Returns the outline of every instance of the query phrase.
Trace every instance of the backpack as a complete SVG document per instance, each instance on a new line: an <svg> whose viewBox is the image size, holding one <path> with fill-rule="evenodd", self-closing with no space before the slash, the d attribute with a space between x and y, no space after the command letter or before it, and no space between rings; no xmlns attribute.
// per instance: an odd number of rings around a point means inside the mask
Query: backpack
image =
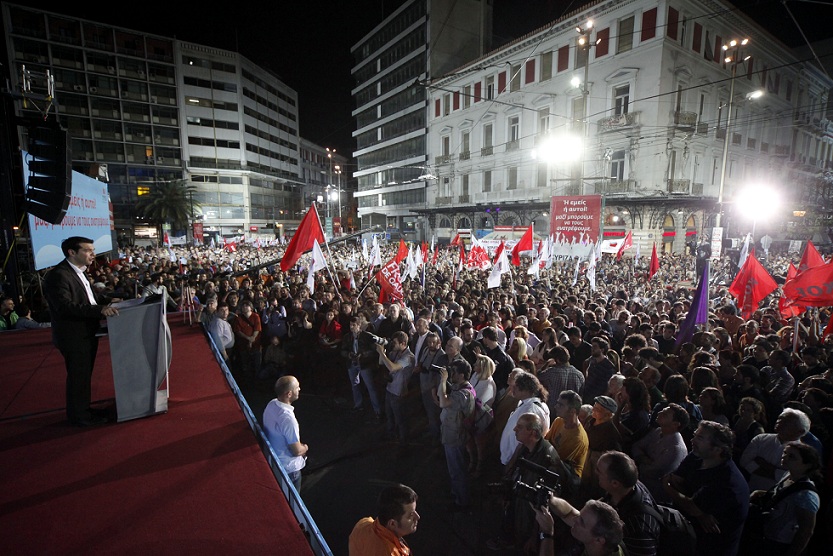
<svg viewBox="0 0 833 556"><path fill-rule="evenodd" d="M691 522L680 511L668 506L658 504L654 505L644 505L644 511L658 520L660 524L660 533L657 544L657 556L695 556L697 537L696 532Z"/></svg>
<svg viewBox="0 0 833 556"><path fill-rule="evenodd" d="M469 389L474 400L474 410L468 415L464 416L463 424L465 429L472 435L481 434L485 432L492 423L494 416L492 408L482 403L482 400L477 397L476 392L469 384Z"/></svg>

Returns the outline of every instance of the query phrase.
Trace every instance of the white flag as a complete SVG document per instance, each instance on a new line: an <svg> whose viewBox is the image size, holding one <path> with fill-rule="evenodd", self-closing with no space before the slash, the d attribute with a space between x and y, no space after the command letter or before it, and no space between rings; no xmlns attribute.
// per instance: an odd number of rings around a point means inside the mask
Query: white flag
<svg viewBox="0 0 833 556"><path fill-rule="evenodd" d="M314 273L319 270L326 268L327 266L323 253L317 241L315 240L312 251L312 265L310 266L307 278L307 285L311 296L314 292Z"/></svg>
<svg viewBox="0 0 833 556"><path fill-rule="evenodd" d="M508 249L503 249L500 254L492 270L488 279L488 288L492 288L499 287L501 283L501 278L502 274L510 272L510 265L507 254Z"/></svg>
<svg viewBox="0 0 833 556"><path fill-rule="evenodd" d="M406 258L407 266L406 273L412 280L416 278L418 274L417 266L415 260L413 247L411 247L408 252L407 259Z"/></svg>
<svg viewBox="0 0 833 556"><path fill-rule="evenodd" d="M595 249L591 249L590 253L589 264L586 274L586 276L590 285L591 291L596 291L596 253Z"/></svg>
<svg viewBox="0 0 833 556"><path fill-rule="evenodd" d="M578 280L579 269L580 267L581 259L579 256L577 259L572 282L571 286L575 286Z"/></svg>
<svg viewBox="0 0 833 556"><path fill-rule="evenodd" d="M637 242L636 247L636 251L634 259L634 265L638 264L638 261L640 257L640 246L641 246L639 242Z"/></svg>
<svg viewBox="0 0 833 556"><path fill-rule="evenodd" d="M363 261L368 262L369 260L368 248L366 239L362 239L362 255Z"/></svg>
<svg viewBox="0 0 833 556"><path fill-rule="evenodd" d="M739 259L738 268L742 268L749 254L751 239L751 232L746 237L743 244L740 254Z"/></svg>

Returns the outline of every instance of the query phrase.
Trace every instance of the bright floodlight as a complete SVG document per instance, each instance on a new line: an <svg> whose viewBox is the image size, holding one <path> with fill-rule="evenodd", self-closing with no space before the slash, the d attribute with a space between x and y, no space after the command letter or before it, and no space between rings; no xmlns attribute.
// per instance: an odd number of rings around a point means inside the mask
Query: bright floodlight
<svg viewBox="0 0 833 556"><path fill-rule="evenodd" d="M581 83L581 79L577 76L574 76L571 80L570 82L573 88L578 88Z"/></svg>
<svg viewBox="0 0 833 556"><path fill-rule="evenodd" d="M773 215L780 204L780 196L776 190L769 186L762 185L748 187L738 192L735 196L735 205L739 213L745 217L757 221L761 221Z"/></svg>
<svg viewBox="0 0 833 556"><path fill-rule="evenodd" d="M534 158L550 164L558 164L580 160L583 152L583 143L580 137L572 135L565 134L546 138L532 154Z"/></svg>

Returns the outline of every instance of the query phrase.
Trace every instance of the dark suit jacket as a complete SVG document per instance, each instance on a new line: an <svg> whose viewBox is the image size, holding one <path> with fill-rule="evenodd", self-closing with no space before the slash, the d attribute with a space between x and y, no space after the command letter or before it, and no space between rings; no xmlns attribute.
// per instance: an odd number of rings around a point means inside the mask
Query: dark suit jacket
<svg viewBox="0 0 833 556"><path fill-rule="evenodd" d="M84 287L68 261L64 260L47 273L44 279L43 288L50 309L53 343L60 349L72 349L80 343L93 341L102 317L101 312L108 300L94 292L98 305L91 305Z"/></svg>

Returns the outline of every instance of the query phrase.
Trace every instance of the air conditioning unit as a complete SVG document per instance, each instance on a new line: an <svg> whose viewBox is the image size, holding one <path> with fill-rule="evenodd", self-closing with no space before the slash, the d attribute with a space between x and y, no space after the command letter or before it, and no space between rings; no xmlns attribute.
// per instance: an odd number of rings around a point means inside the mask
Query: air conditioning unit
<svg viewBox="0 0 833 556"><path fill-rule="evenodd" d="M145 73L143 70L138 70L138 76L142 78L145 78L146 74Z"/></svg>
<svg viewBox="0 0 833 556"><path fill-rule="evenodd" d="M89 87L89 92L92 93L97 93L97 87Z"/></svg>
<svg viewBox="0 0 833 556"><path fill-rule="evenodd" d="M113 74L117 73L115 67L111 66L108 66L107 69L108 73Z"/></svg>
<svg viewBox="0 0 833 556"><path fill-rule="evenodd" d="M76 91L83 91L84 89L85 88L81 85L73 85L73 90Z"/></svg>

